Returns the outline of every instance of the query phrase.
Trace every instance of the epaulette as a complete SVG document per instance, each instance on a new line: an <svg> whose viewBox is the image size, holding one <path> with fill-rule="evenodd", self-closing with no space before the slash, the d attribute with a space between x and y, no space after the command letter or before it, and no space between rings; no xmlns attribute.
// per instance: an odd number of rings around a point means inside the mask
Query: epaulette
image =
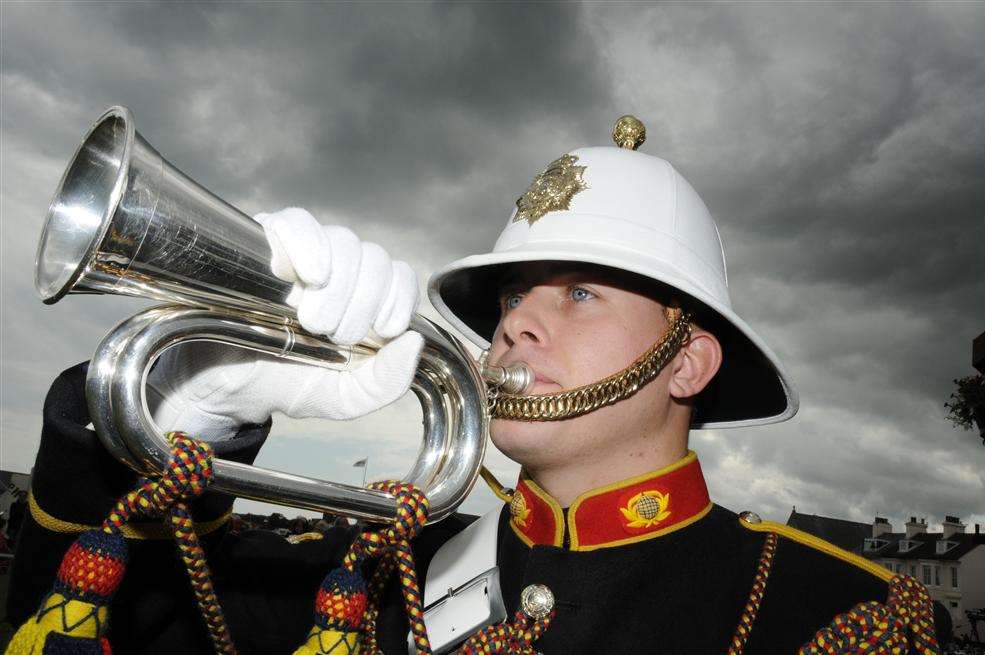
<svg viewBox="0 0 985 655"><path fill-rule="evenodd" d="M894 575L891 571L877 564L858 555L845 550L831 543L813 535L784 524L763 520L754 512L746 511L739 514L739 522L743 527L752 531L766 533L774 533L781 537L794 541L857 567L873 575L886 582L890 581Z"/></svg>
<svg viewBox="0 0 985 655"><path fill-rule="evenodd" d="M313 531L309 532L289 535L286 539L290 544L296 544L307 541L322 540L324 535L319 532Z"/></svg>
<svg viewBox="0 0 985 655"><path fill-rule="evenodd" d="M925 587L908 575L895 575L887 569L810 534L785 525L763 520L754 512L742 512L739 517L741 526L752 531L765 533L766 540L751 592L730 649L730 653L741 653L752 627L762 598L778 537L786 538L857 567L888 583L888 597L884 603L873 600L859 603L849 610L834 617L829 625L818 630L812 639L798 650L798 655L844 655L861 652L859 646L864 644L866 653L915 653L919 655L939 655L940 650L936 640L932 601Z"/></svg>

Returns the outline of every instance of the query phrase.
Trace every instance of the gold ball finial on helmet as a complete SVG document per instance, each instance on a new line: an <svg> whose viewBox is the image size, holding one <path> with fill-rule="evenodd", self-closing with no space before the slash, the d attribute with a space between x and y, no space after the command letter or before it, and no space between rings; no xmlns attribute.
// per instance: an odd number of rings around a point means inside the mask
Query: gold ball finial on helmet
<svg viewBox="0 0 985 655"><path fill-rule="evenodd" d="M630 115L624 115L617 120L613 128L612 137L617 146L628 149L635 150L646 141L646 130L644 124L637 117Z"/></svg>

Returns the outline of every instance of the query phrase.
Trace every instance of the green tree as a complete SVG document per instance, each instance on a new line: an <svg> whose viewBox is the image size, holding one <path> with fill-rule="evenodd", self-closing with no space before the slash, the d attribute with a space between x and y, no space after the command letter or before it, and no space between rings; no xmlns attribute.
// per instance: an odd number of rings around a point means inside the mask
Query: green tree
<svg viewBox="0 0 985 655"><path fill-rule="evenodd" d="M947 417L955 426L970 430L977 425L981 437L985 446L985 373L954 380L957 389L950 396L951 402L946 402Z"/></svg>

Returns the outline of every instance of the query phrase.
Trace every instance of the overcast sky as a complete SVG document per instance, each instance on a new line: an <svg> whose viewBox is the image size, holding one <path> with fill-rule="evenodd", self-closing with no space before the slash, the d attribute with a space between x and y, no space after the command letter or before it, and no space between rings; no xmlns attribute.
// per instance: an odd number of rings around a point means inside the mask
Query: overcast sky
<svg viewBox="0 0 985 655"><path fill-rule="evenodd" d="M716 216L726 246L733 305L786 362L801 390L801 412L781 426L693 433L714 500L785 522L790 509L860 521L887 515L899 530L904 516L925 516L934 525L947 513L985 524L985 448L974 433L955 429L943 417L953 378L971 374L971 342L985 327L985 4L669 4L268 4L30 3L2 5L2 467L27 471L36 452L43 395L59 371L90 356L99 338L141 303L114 298L74 297L43 307L32 288L33 257L44 213L64 167L89 124L110 104L130 106L139 131L176 166L248 214L303 205L325 223L343 223L416 267L423 285L430 273L455 258L488 250L530 179L563 152L586 145L606 145L614 118L633 112L649 127L643 151L669 159L688 178ZM416 452L419 438L402 428L420 418L415 400L411 399L353 425L279 421L260 464L354 483L362 478L353 461L369 456L369 477L403 474ZM518 469L496 452L488 458L493 470L512 483ZM480 512L496 500L478 487L464 509Z"/></svg>

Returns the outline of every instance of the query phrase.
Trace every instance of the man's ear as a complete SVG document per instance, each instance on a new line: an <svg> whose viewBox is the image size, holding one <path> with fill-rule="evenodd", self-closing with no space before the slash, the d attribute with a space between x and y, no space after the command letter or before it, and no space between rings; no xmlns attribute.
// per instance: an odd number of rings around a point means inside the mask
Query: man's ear
<svg viewBox="0 0 985 655"><path fill-rule="evenodd" d="M702 391L714 377L722 363L722 351L719 341L709 332L696 326L692 330L691 338L678 354L674 361L674 367L669 386L670 395L674 398L681 400L692 398Z"/></svg>

